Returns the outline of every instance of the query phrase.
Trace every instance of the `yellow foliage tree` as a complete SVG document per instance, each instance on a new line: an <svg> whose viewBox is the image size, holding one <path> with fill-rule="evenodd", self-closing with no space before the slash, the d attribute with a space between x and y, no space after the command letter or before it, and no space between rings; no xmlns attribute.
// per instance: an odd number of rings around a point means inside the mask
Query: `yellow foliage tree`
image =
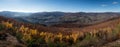
<svg viewBox="0 0 120 47"><path fill-rule="evenodd" d="M56 36L59 38L60 42L62 42L63 35L64 34L60 33Z"/></svg>
<svg viewBox="0 0 120 47"><path fill-rule="evenodd" d="M37 30L31 29L30 28L31 35L37 35Z"/></svg>
<svg viewBox="0 0 120 47"><path fill-rule="evenodd" d="M69 36L72 38L73 38L74 44L76 42L79 36L79 33L74 33Z"/></svg>
<svg viewBox="0 0 120 47"><path fill-rule="evenodd" d="M13 27L13 23L7 22L2 22L2 24L6 26L8 28L12 28Z"/></svg>

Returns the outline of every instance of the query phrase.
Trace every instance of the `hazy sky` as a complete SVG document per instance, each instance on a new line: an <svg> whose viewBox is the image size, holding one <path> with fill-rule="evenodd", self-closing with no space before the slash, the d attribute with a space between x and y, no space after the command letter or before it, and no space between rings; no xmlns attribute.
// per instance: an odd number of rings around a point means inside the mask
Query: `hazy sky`
<svg viewBox="0 0 120 47"><path fill-rule="evenodd" d="M38 12L49 11L47 12L55 11L70 12L120 12L120 0L0 0L0 11L10 11L25 12Z"/></svg>

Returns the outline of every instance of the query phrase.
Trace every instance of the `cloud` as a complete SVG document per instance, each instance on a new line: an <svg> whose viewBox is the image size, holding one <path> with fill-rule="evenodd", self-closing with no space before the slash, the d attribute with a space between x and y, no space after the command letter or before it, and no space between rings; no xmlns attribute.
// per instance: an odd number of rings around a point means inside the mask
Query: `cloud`
<svg viewBox="0 0 120 47"><path fill-rule="evenodd" d="M112 2L112 4L118 4L118 2Z"/></svg>
<svg viewBox="0 0 120 47"><path fill-rule="evenodd" d="M100 5L103 7L107 6L109 5L104 4Z"/></svg>

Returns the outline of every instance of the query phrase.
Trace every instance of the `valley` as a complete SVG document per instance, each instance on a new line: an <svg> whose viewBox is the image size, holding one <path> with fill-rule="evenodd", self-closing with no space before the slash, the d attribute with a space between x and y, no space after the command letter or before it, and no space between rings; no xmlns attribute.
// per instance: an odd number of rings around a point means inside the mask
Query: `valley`
<svg viewBox="0 0 120 47"><path fill-rule="evenodd" d="M0 45L1 46L9 46L13 47L13 46L30 47L50 47L48 46L55 47L104 47L110 45L109 47L115 46L110 44L112 43L117 43L116 41L118 40L119 41L120 36L119 38L120 33L119 30L120 18L119 13L114 13L110 14L104 13L101 14L97 13L98 14L99 15L95 15L96 13L92 14L94 13L83 13L80 15L78 15L82 13L80 13L76 14L69 14L62 16L63 14L62 12L62 15L57 17L58 13L57 12L55 13L40 13L39 15L37 14L33 17L29 16L23 17L12 17L0 16L0 33L1 39L0 37L0 43L3 44L5 42L6 45ZM35 23L37 22L40 20L45 19L47 20L43 20L43 23L39 22L40 23ZM51 22L50 18L55 19L61 18L58 20L54 20ZM78 20L82 19L79 17L85 17L81 20L86 20L83 22ZM91 18L90 16L87 16L87 14L91 14ZM7 39L10 39L11 37L12 41L11 41ZM95 16L100 18L94 18ZM50 22L52 23L47 23L46 21ZM30 22L32 19L33 21L34 22ZM1 40L5 39L6 40L2 41ZM46 15L48 15L49 16L44 16ZM114 45L116 46L118 44ZM60 12L59 15L61 14ZM43 16L41 16L42 14ZM29 19L29 21L27 20ZM87 20L88 18L89 20ZM37 19L38 21L36 21ZM90 20L90 22L88 21ZM55 14L57 15L54 15ZM77 20L74 20L75 19ZM99 20L96 20L97 19ZM56 22L57 21L59 22ZM10 44L11 43L13 44ZM15 43L17 44L14 44ZM10 45L7 45L8 44Z"/></svg>

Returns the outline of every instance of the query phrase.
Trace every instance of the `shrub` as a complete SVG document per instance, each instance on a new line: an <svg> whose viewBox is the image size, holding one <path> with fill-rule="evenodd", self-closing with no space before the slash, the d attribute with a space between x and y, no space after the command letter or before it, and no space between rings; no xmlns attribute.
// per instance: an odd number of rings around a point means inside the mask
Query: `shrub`
<svg viewBox="0 0 120 47"><path fill-rule="evenodd" d="M5 27L1 24L0 25L0 32L2 29L3 31Z"/></svg>

